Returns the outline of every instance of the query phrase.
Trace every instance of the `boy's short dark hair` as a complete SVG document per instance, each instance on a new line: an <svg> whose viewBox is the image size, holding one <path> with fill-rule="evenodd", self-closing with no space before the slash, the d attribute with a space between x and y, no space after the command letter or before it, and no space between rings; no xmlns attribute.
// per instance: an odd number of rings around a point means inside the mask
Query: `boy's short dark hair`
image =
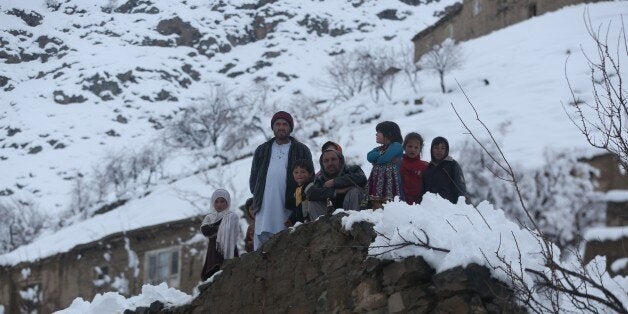
<svg viewBox="0 0 628 314"><path fill-rule="evenodd" d="M253 199L252 197L247 199L244 206L245 210L248 210L249 208L253 203Z"/></svg>
<svg viewBox="0 0 628 314"><path fill-rule="evenodd" d="M424 146L424 141L422 137L419 133L413 132L411 132L406 135L403 142L403 148L405 149L406 146L410 140L416 140L420 143L419 144L421 150Z"/></svg>
<svg viewBox="0 0 628 314"><path fill-rule="evenodd" d="M312 175L314 174L314 169L311 162L305 159L298 159L300 160L296 160L294 164L293 163L292 172L297 167L305 169L309 173Z"/></svg>

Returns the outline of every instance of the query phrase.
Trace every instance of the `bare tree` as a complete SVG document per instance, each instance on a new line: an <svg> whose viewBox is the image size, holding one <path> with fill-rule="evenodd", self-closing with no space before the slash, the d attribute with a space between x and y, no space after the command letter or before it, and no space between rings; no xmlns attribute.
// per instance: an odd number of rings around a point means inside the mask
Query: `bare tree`
<svg viewBox="0 0 628 314"><path fill-rule="evenodd" d="M194 119L197 115L198 109L192 107L182 109L180 115L171 123L167 127L165 131L164 142L171 147L182 148L191 148L195 149L207 146L207 135L196 127Z"/></svg>
<svg viewBox="0 0 628 314"><path fill-rule="evenodd" d="M210 93L197 104L183 109L182 115L173 123L169 127L166 133L166 143L174 147L185 147L195 149L202 148L212 145L217 147L219 139L224 135L226 130L235 124L237 116L237 111L233 104L227 91L221 86L215 86L211 88Z"/></svg>
<svg viewBox="0 0 628 314"><path fill-rule="evenodd" d="M395 77L397 73L401 71L397 56L394 50L381 47L376 49L366 50L361 53L363 60L364 71L367 75L367 81L368 85L375 94L375 100L378 101L380 92L384 93L387 99L391 100Z"/></svg>
<svg viewBox="0 0 628 314"><path fill-rule="evenodd" d="M569 80L565 69L565 74L573 100L572 104L572 114L567 113L571 120L586 138L591 146L603 149L617 156L624 171L628 173L628 92L624 84L620 63L628 57L628 46L624 24L622 19L617 39L609 41L611 26L610 21L604 29L600 24L596 29L592 24L590 17L585 11L585 23L588 34L595 44L595 55L590 56L583 52L587 60L590 72L590 77L593 89L593 103L585 102L577 98Z"/></svg>
<svg viewBox="0 0 628 314"><path fill-rule="evenodd" d="M400 66L403 72L413 88L414 92L418 92L417 88L419 84L419 76L418 74L421 69L418 63L414 61L414 50L413 46L407 44L401 45L401 53L399 57L400 62Z"/></svg>
<svg viewBox="0 0 628 314"><path fill-rule="evenodd" d="M103 177L113 188L115 192L117 198L119 198L125 194L126 194L129 181L129 177L125 168L127 160L126 156L120 153L116 153L110 152L105 158L104 166L102 169Z"/></svg>
<svg viewBox="0 0 628 314"><path fill-rule="evenodd" d="M144 146L137 155L138 163L144 174L144 188L148 189L152 182L158 177L160 178L163 177L163 165L166 160L168 156L167 152L160 147L150 146Z"/></svg>
<svg viewBox="0 0 628 314"><path fill-rule="evenodd" d="M519 260L518 266L507 259L499 247L493 253L500 262L497 266L491 263L488 258L486 260L490 267L503 272L507 275L519 301L527 305L530 310L536 313L559 313L561 309L561 302L568 302L581 312L599 313L601 305L619 313L628 313L623 303L608 285L610 280L613 284L620 285L612 279L606 280L608 274L597 265L585 265L581 257L578 264L564 265L556 255L555 247L539 226L534 216L525 201L519 179L491 131L481 119L477 110L463 90L464 95L475 114L475 120L486 134L489 139L488 143L482 141L471 129L452 104L452 108L468 134L473 138L502 173L499 178L512 184L521 208L530 222L530 226L524 226L538 242L545 272L527 268L522 264L521 251L518 246ZM530 274L534 277L533 283L526 280ZM513 233L514 242L518 242ZM481 252L485 255L492 253Z"/></svg>
<svg viewBox="0 0 628 314"><path fill-rule="evenodd" d="M83 220L93 215L96 209L96 205L102 205L106 203L113 204L129 197L131 193L146 192L156 180L163 179L163 165L168 155L161 145L152 144L143 147L137 151L127 151L109 152L93 169L89 176L78 173L74 179L70 199L68 214L78 220Z"/></svg>
<svg viewBox="0 0 628 314"><path fill-rule="evenodd" d="M328 81L319 83L324 87L330 89L335 93L337 99L343 100L347 100L368 88L374 95L377 101L381 92L390 100L392 96L392 91L396 74L402 70L398 55L394 50L381 47L376 49L368 48L359 48L354 50L349 53L343 53L335 57L331 64L327 67Z"/></svg>
<svg viewBox="0 0 628 314"><path fill-rule="evenodd" d="M76 215L82 214L85 219L87 216L87 211L94 201L92 198L92 192L84 177L80 172L73 178L73 187L71 193L70 208L72 213Z"/></svg>
<svg viewBox="0 0 628 314"><path fill-rule="evenodd" d="M142 183L145 189L148 189L151 183L161 174L163 174L163 164L167 157L167 154L161 145L146 145L137 151L133 151L126 154L119 154L121 155L125 155L126 162L124 171L126 174L127 180L137 183Z"/></svg>
<svg viewBox="0 0 628 314"><path fill-rule="evenodd" d="M422 68L434 71L438 73L440 80L441 92L446 93L444 81L445 74L453 70L461 67L463 62L463 56L459 47L451 38L447 38L441 43L436 45L422 57L419 63Z"/></svg>
<svg viewBox="0 0 628 314"><path fill-rule="evenodd" d="M41 232L48 217L43 213L36 209L32 202L15 199L7 201L0 201L0 217L3 217L0 221L0 253L8 252L15 249L20 246L30 243Z"/></svg>
<svg viewBox="0 0 628 314"><path fill-rule="evenodd" d="M268 126L266 117L271 115L278 110L278 104L270 99L271 90L269 85L265 83L259 83L245 93L242 93L234 97L235 109L235 124L227 130L227 134L224 141L223 150L228 151L234 149L241 149L247 147L250 139L255 137L255 135L260 134L267 140L272 137L272 132Z"/></svg>
<svg viewBox="0 0 628 314"><path fill-rule="evenodd" d="M362 91L367 85L365 69L365 55L356 50L355 52L349 53L344 52L334 57L334 59L331 64L327 67L328 81L321 83L324 87L333 90L339 100L347 100Z"/></svg>
<svg viewBox="0 0 628 314"><path fill-rule="evenodd" d="M338 127L339 123L334 116L326 114L331 108L332 104L330 101L324 99L320 99L301 94L299 94L291 100L290 105L291 109L296 121L301 121L304 123L295 131L295 135L302 141L307 141L309 140L327 133L334 128ZM316 145L313 141L307 144Z"/></svg>
<svg viewBox="0 0 628 314"><path fill-rule="evenodd" d="M217 147L217 141L227 128L233 125L236 111L232 104L227 91L222 87L216 87L211 90L210 95L206 98L204 106L198 121L199 126L206 129L209 137L213 145Z"/></svg>

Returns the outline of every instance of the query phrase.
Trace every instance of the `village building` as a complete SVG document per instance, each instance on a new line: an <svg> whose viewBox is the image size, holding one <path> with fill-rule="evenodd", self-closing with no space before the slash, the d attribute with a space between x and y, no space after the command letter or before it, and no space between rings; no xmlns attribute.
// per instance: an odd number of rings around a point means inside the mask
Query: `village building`
<svg viewBox="0 0 628 314"><path fill-rule="evenodd" d="M412 38L414 45L414 60L418 61L422 56L436 45L442 43L445 39L450 38L456 42L469 40L483 36L492 32L545 13L557 10L566 6L583 3L596 2L600 0L465 0L448 7L440 13L441 17L438 22L420 32Z"/></svg>
<svg viewBox="0 0 628 314"><path fill-rule="evenodd" d="M205 256L207 239L198 232L203 216L198 216L122 232L114 233L96 241L79 245L68 251L38 260L22 262L14 266L0 266L0 304L3 304L7 313L49 313L68 307L76 297L91 301L96 294L114 291L127 296L140 294L143 284L157 284L165 282L170 286L191 294L193 289L200 281L200 275Z"/></svg>

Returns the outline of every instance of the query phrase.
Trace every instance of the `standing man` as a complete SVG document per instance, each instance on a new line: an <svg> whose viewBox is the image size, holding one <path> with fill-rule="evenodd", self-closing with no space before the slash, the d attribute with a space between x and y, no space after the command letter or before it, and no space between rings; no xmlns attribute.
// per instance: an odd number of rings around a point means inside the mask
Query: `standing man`
<svg viewBox="0 0 628 314"><path fill-rule="evenodd" d="M292 166L296 160L304 159L312 163L312 157L309 148L290 136L294 126L293 119L289 113L280 110L272 116L271 127L275 137L257 147L253 158L249 181L250 189L254 199L255 213L254 250L256 250L273 235L286 228L284 223L296 207L294 193L297 185L292 175Z"/></svg>

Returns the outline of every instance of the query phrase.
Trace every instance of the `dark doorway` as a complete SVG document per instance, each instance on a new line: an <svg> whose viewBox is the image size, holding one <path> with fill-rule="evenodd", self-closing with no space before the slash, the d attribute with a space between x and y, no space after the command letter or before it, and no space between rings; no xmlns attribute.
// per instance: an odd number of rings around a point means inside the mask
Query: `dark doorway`
<svg viewBox="0 0 628 314"><path fill-rule="evenodd" d="M529 18L533 17L537 15L537 7L536 3L533 3L528 6L528 18Z"/></svg>

